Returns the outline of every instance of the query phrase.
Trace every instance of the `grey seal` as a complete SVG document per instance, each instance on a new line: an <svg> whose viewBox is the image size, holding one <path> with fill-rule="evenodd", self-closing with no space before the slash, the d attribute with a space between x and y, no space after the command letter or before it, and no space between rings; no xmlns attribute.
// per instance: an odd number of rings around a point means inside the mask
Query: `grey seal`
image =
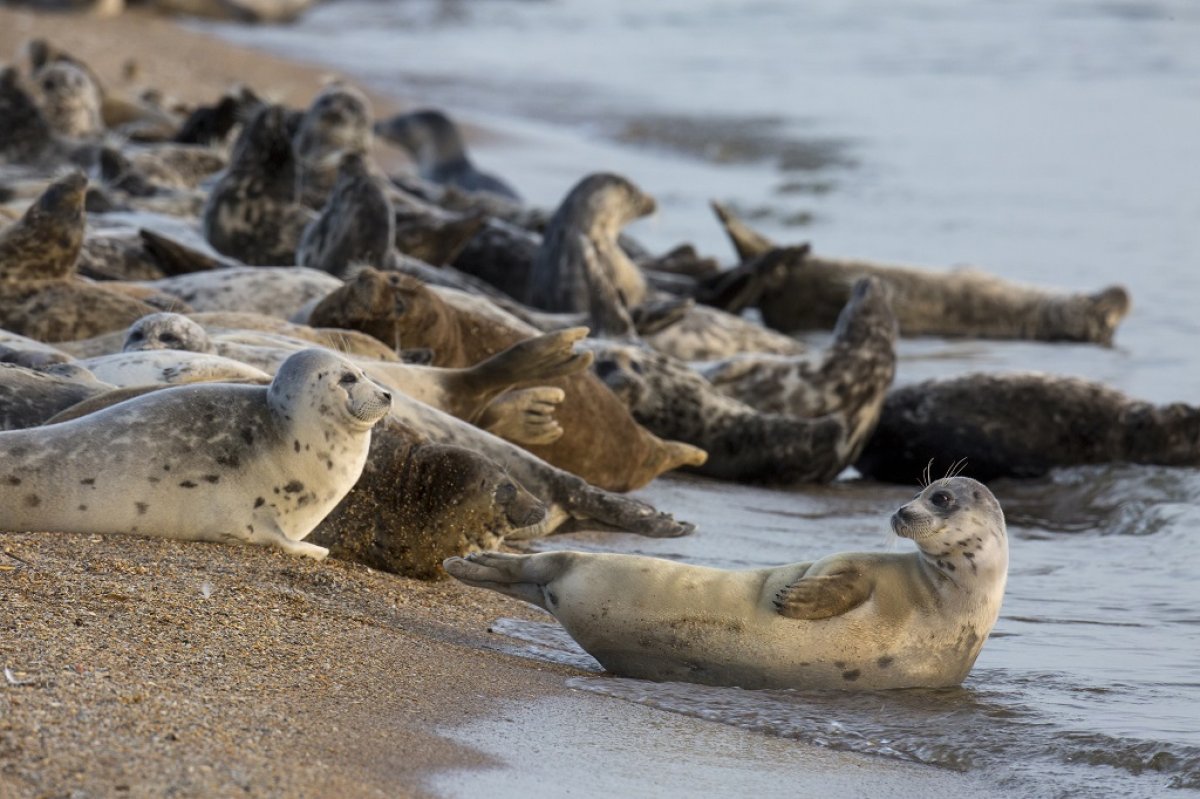
<svg viewBox="0 0 1200 799"><path fill-rule="evenodd" d="M958 685L966 678L998 617L1007 576L1008 554L1004 514L990 490L972 479L959 477L934 481L891 517L892 531L915 542L919 551L908 553L840 553L815 561L761 569L728 571L632 555L570 552L517 555L485 553L446 560L445 570L465 584L494 590L539 606L554 615L573 638L608 670L621 676L757 688L848 689L940 688Z"/></svg>

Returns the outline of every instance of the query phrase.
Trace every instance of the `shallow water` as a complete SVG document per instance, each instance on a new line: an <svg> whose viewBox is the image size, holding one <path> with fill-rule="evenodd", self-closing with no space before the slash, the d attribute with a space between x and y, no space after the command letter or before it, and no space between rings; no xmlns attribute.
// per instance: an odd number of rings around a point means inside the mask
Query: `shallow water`
<svg viewBox="0 0 1200 799"><path fill-rule="evenodd" d="M664 248L686 239L725 259L732 256L705 204L710 197L732 202L780 241L812 240L818 252L944 267L968 262L1013 279L1089 291L1117 281L1129 287L1135 303L1112 348L924 339L902 342L898 382L976 370L1035 369L1084 375L1151 400L1200 402L1200 161L1200 6L1185 0L930 0L898 4L874 0L819 0L813 3L664 0L434 2L346 0L325 5L294 27L220 29L223 35L327 61L382 89L437 106L498 132L475 147L478 163L509 178L532 201L549 207L585 172L606 169L626 174L659 198L660 212L633 230L645 243ZM1064 471L1042 480L994 484L1010 523L1012 567L1001 619L963 690L860 695L737 691L594 677L573 680L576 687L784 737L979 773L1014 795L1178 795L1200 787L1200 507L1200 473L1149 467L1101 467ZM700 526L688 540L651 541L630 536L567 536L545 546L632 551L733 568L802 560L840 550L890 547L884 519L913 489L846 480L829 487L776 491L674 478L656 483L642 495ZM513 649L532 657L590 662L552 627L506 622Z"/></svg>

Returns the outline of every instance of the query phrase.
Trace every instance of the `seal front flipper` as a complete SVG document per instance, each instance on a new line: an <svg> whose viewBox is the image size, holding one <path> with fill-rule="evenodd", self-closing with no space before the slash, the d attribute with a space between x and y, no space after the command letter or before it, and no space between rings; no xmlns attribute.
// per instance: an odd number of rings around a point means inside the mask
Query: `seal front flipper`
<svg viewBox="0 0 1200 799"><path fill-rule="evenodd" d="M863 604L871 595L873 588L871 580L857 568L847 565L834 572L813 576L805 576L780 590L773 602L780 615L795 619L818 620L841 615Z"/></svg>
<svg viewBox="0 0 1200 799"><path fill-rule="evenodd" d="M716 201L711 201L710 205L724 228L740 259L748 260L765 253L775 247L774 242L748 226L727 207Z"/></svg>

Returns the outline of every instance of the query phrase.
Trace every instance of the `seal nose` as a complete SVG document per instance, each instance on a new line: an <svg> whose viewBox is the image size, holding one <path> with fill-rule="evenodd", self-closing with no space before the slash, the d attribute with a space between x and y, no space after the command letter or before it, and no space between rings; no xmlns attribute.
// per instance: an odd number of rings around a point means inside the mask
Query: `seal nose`
<svg viewBox="0 0 1200 799"><path fill-rule="evenodd" d="M382 396L386 402L391 403L392 399L392 394L388 391L382 391Z"/></svg>

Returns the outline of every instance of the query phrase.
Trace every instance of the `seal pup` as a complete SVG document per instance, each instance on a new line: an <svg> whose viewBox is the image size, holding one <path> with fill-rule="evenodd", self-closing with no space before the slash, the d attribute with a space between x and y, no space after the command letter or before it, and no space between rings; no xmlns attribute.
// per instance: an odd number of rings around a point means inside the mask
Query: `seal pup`
<svg viewBox="0 0 1200 799"><path fill-rule="evenodd" d="M364 157L356 152L343 156L338 167L336 184L319 216L305 228L295 254L295 261L298 265L324 271L339 278L345 277L352 264L383 266L393 245L395 237L395 223L392 208L385 194L369 171Z"/></svg>
<svg viewBox="0 0 1200 799"><path fill-rule="evenodd" d="M399 422L387 418L374 428L369 455L361 477L344 499L315 529L307 540L330 549L332 557L363 563L374 568L420 579L435 579L441 575L441 563L446 557L495 548L506 539L519 539L539 535L546 513L545 507L491 459L462 447L432 443L419 432Z"/></svg>
<svg viewBox="0 0 1200 799"><path fill-rule="evenodd" d="M326 205L339 174L339 161L349 154L365 155L369 151L372 141L372 113L369 102L364 94L353 86L338 81L325 86L317 95L301 117L293 142L297 158L297 194L300 202L316 210Z"/></svg>
<svg viewBox="0 0 1200 799"><path fill-rule="evenodd" d="M101 111L101 93L87 71L67 61L54 61L38 71L34 79L40 94L40 108L51 129L59 135L75 139L99 137L105 129Z"/></svg>
<svg viewBox="0 0 1200 799"><path fill-rule="evenodd" d="M868 478L905 483L930 467L949 466L965 458L962 471L983 481L1004 477L1033 478L1059 467L1116 462L1173 466L1200 466L1200 408L1182 403L1159 405L1137 400L1091 380L1038 373L974 374L948 379L934 379L898 388L887 394L877 429L854 466Z"/></svg>
<svg viewBox="0 0 1200 799"><path fill-rule="evenodd" d="M297 244L304 229L314 218L314 213L296 202L296 162L287 128L287 111L276 105L260 108L247 124L235 143L228 168L212 190L205 206L202 220L204 236L215 250L250 265L287 266L294 264Z"/></svg>
<svg viewBox="0 0 1200 799"><path fill-rule="evenodd" d="M597 173L584 178L568 193L549 222L530 271L528 305L550 311L583 311L589 308L589 296L581 238L591 243L609 280L617 289L625 306L639 305L647 298L646 278L621 247L617 239L623 225L655 211L655 201L628 180L615 174Z"/></svg>
<svg viewBox="0 0 1200 799"><path fill-rule="evenodd" d="M403 341L405 347L427 347L433 350L435 366L468 367L518 342L538 335L539 330L518 320L482 298L451 291L439 295L408 275L364 269L343 287L326 298L313 311L309 321L315 324L361 330L383 341ZM664 441L637 424L627 408L591 374L584 373L547 380L546 385L563 389L566 398L556 416L564 434L548 445L525 445L532 453L605 489L623 491L643 486L659 474L686 465L701 465L707 456L699 448L679 441Z"/></svg>
<svg viewBox="0 0 1200 799"><path fill-rule="evenodd" d="M456 125L441 111L434 109L423 109L412 112L403 113L375 123L374 132L382 139L402 149L413 159L422 178L433 183L453 186L468 192L485 192L519 202L521 198L511 186L496 176L476 168L468 157L465 144Z"/></svg>
<svg viewBox="0 0 1200 799"><path fill-rule="evenodd" d="M295 354L267 387L235 385L184 386L153 392L77 419L31 430L0 433L0 456L8 475L0 479L0 529L103 533L133 533L189 540L233 541L277 547L288 553L322 559L329 550L302 541L348 492L361 473L369 448L371 427L388 412L392 398L354 366L331 352L313 349Z"/></svg>
<svg viewBox="0 0 1200 799"><path fill-rule="evenodd" d="M999 504L986 486L968 478L956 477L933 482L891 517L892 531L915 542L919 551L907 553L839 553L816 561L762 569L728 571L633 555L572 552L520 555L484 553L446 560L445 571L468 585L486 588L535 604L554 615L569 634L607 670L621 676L660 681L682 681L756 689L853 689L940 688L962 684L999 615L1007 576L1008 556L1005 520Z"/></svg>
<svg viewBox="0 0 1200 799"><path fill-rule="evenodd" d="M1084 342L1111 345L1117 327L1130 310L1129 294L1122 286L1110 286L1092 294L1061 293L1011 282L974 269L959 269L947 273L855 260L808 256L800 268L789 269L779 286L761 294L758 305L768 326L787 332L809 329L827 329L834 321L854 281L865 276L876 276L885 283L902 335ZM729 233L741 252L761 253L769 241L756 233L753 239L741 223ZM726 211L727 231L731 217Z"/></svg>

